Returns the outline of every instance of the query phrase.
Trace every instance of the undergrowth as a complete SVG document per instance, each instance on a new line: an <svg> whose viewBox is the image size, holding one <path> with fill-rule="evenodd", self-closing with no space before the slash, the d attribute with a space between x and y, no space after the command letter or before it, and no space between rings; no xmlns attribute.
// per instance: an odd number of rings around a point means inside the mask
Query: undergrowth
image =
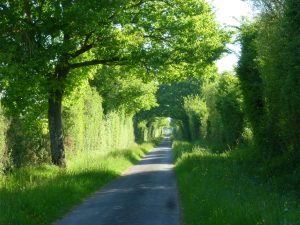
<svg viewBox="0 0 300 225"><path fill-rule="evenodd" d="M296 225L300 224L300 207L297 197L291 192L286 193L279 189L274 183L268 182L253 174L257 167L253 170L245 166L242 160L244 154L252 154L243 149L237 149L234 151L221 153L215 153L210 151L208 146L194 145L184 142L174 142L174 152L176 163L176 172L183 211L183 220L185 225ZM255 166L253 162L251 166Z"/></svg>
<svg viewBox="0 0 300 225"><path fill-rule="evenodd" d="M66 213L75 205L80 203L84 199L104 185L117 177L126 169L135 163L154 146L151 144L144 144L125 150L115 150L105 154L98 151L86 151L75 156L68 160L68 169L60 169L54 166L48 165L43 165L36 167L29 167L16 170L9 175L1 178L0 185L0 225L37 225L50 224L61 217Z"/></svg>

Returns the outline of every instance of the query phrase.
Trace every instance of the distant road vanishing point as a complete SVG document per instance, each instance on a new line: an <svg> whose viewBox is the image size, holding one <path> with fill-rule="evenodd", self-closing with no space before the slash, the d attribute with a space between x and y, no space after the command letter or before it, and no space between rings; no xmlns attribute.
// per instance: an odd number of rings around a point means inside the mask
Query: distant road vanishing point
<svg viewBox="0 0 300 225"><path fill-rule="evenodd" d="M163 142L149 153L135 166L128 171L121 177L111 183L88 199L59 221L55 225L180 225L180 210L175 175L173 169L171 142L167 137Z"/></svg>

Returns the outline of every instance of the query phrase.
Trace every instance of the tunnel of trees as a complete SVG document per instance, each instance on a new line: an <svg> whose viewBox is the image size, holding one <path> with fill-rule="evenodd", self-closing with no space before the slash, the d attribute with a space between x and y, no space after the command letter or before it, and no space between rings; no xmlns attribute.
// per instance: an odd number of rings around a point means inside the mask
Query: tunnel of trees
<svg viewBox="0 0 300 225"><path fill-rule="evenodd" d="M172 119L173 138L212 143L216 152L222 152L243 145L254 145L256 150L253 155L260 160L267 176L271 176L282 173L291 175L293 184L299 185L300 140L300 28L300 2L296 0L252 0L259 13L252 22L245 20L235 32L217 23L213 9L206 1L190 0L163 1L155 0L106 1L102 0L70 1L31 0L17 1L9 0L0 2L0 143L0 170L2 174L24 166L48 163L67 168L67 158L79 152L92 151L105 151L111 148L125 148L136 142L148 141L161 135L161 128L169 126L167 117ZM218 73L216 62L227 50L226 45L232 42L236 35L241 45L241 53L237 67L233 72Z"/></svg>
<svg viewBox="0 0 300 225"><path fill-rule="evenodd" d="M229 146L233 147L243 142L249 141L248 137L252 133L246 123L242 106L242 95L239 80L233 73L228 73L219 74L215 66L205 68L207 69L201 72L202 74L180 81L160 85L156 94L158 105L150 110L142 111L137 114L135 120L137 124L148 124L150 126L153 119L158 117L171 118L171 123L170 125L173 129L173 135L175 139L187 140L191 141L202 140L213 142L218 151L223 151Z"/></svg>
<svg viewBox="0 0 300 225"><path fill-rule="evenodd" d="M257 169L250 175L255 180L258 175L269 181L276 181L299 195L300 179L300 10L300 0L250 0L258 14L252 20L242 19L240 28L227 28L218 23L213 7L206 0L130 0L126 1L118 0L55 0L2 0L0 7L0 194L14 192L4 179L19 170L46 165L59 171L66 171L72 158L78 155L89 156L114 150L123 150L134 145L152 141L164 134L162 128L171 127L173 139L209 146L214 156L236 151L242 165ZM228 52L228 44L239 41L241 48L238 62L233 71L219 73L215 62ZM16 193L31 187L32 179L31 175L25 186L16 185Z"/></svg>
<svg viewBox="0 0 300 225"><path fill-rule="evenodd" d="M2 169L6 170L12 167L52 160L55 165L66 167L65 151L83 151L90 148L123 147L134 141L132 119L137 112L156 106L155 92L158 84L193 76L214 62L225 50L225 45L229 40L229 34L216 21L211 7L204 1L145 1L141 0L123 1L38 1L26 0L22 2L14 1L5 1L0 3L1 19L1 36L0 43L1 109L3 116L1 134L6 141L2 142L1 155Z"/></svg>

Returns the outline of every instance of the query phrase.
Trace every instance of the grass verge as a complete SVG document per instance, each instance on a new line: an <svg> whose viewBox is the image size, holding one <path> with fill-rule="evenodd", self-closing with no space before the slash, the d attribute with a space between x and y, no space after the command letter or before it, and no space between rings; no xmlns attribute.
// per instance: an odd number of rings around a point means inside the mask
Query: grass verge
<svg viewBox="0 0 300 225"><path fill-rule="evenodd" d="M284 194L272 185L261 181L258 177L250 175L246 168L239 160L241 153L228 152L220 154L212 153L206 147L196 146L183 142L174 142L173 146L176 163L176 172L183 211L183 220L185 225L296 225L300 224L300 205L296 195L290 194Z"/></svg>
<svg viewBox="0 0 300 225"><path fill-rule="evenodd" d="M74 205L78 204L89 195L97 190L117 177L126 169L134 164L153 147L153 144L142 144L126 150L116 150L104 155L99 152L86 152L79 154L68 161L68 168L64 170L51 165L44 165L37 167L19 169L7 176L2 178L0 182L0 225L44 225L52 223L70 210Z"/></svg>

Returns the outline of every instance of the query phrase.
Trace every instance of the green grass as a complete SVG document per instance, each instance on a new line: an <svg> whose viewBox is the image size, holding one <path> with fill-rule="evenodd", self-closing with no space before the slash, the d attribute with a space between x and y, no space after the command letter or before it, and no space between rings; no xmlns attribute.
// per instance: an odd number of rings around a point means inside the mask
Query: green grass
<svg viewBox="0 0 300 225"><path fill-rule="evenodd" d="M54 166L48 165L43 165L38 167L26 168L16 170L11 174L1 179L0 184L0 225L36 225L51 224L70 210L75 205L80 203L84 199L104 185L116 178L125 170L135 163L154 146L151 144L143 144L127 150L116 150L106 154L99 152L84 152L68 160L68 169L60 169Z"/></svg>
<svg viewBox="0 0 300 225"><path fill-rule="evenodd" d="M176 163L176 171L183 212L183 217L184 225L286 225L296 225L300 224L300 208L299 199L291 193L284 194L272 185L264 182L259 177L251 175L245 166L240 160L242 153L228 152L220 154L212 153L207 147L195 146L191 144L182 142L174 142L174 152Z"/></svg>

